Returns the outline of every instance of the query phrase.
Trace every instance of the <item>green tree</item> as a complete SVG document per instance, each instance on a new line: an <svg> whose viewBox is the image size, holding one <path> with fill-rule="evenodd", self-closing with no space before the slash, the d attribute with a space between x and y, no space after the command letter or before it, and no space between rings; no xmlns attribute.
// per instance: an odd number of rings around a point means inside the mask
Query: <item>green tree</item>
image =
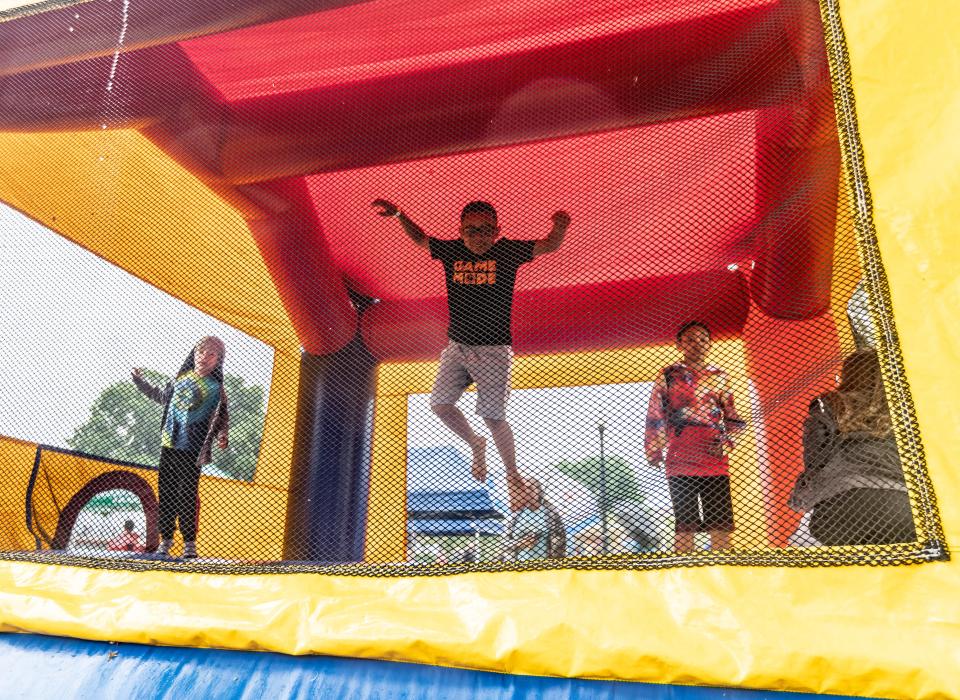
<svg viewBox="0 0 960 700"><path fill-rule="evenodd" d="M643 495L638 482L628 461L620 456L609 456L604 459L604 469L607 504L622 501L631 501L642 502ZM555 465L556 469L590 489L599 500L601 488L601 466L599 457L590 457L576 461L563 461Z"/></svg>
<svg viewBox="0 0 960 700"><path fill-rule="evenodd" d="M70 448L101 457L154 466L158 464L160 452L160 424L162 413L161 406L145 397L130 381L121 381L110 385L102 391L91 407L89 419L74 431L73 436L66 441ZM169 379L156 371L144 370L144 379L155 385L162 386Z"/></svg>
<svg viewBox="0 0 960 700"><path fill-rule="evenodd" d="M139 392L131 381L119 381L105 388L91 406L89 419L74 431L73 436L66 441L69 448L101 457L154 466L158 465L160 452L160 426L162 407ZM257 385L246 385L242 378L227 373L225 377L225 387L229 401L230 417L229 446L227 450L214 449L213 462L217 469L237 479L252 480L259 452L265 415L264 406L264 389ZM164 386L170 378L154 370L144 370L144 379L157 386Z"/></svg>

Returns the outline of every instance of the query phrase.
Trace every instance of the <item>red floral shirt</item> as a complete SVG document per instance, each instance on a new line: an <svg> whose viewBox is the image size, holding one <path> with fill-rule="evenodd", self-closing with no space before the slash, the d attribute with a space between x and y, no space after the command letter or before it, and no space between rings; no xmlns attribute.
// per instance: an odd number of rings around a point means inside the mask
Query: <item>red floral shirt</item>
<svg viewBox="0 0 960 700"><path fill-rule="evenodd" d="M710 366L698 372L681 363L664 368L654 388L647 414L645 447L648 458L655 462L660 462L666 449L665 467L667 476L716 476L729 474L727 454L734 444L731 435L744 427L745 423L737 414L727 375L723 370Z"/></svg>

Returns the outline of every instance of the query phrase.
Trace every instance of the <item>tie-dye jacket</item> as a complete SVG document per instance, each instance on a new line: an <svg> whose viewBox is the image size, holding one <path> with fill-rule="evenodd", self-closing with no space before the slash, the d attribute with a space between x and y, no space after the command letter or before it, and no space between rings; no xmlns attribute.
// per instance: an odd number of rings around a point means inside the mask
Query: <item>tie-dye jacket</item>
<svg viewBox="0 0 960 700"><path fill-rule="evenodd" d="M227 396L222 384L220 384L220 395L217 403L210 415L209 423L198 457L198 464L202 465L209 464L212 460L212 447L215 437L221 433L226 433L229 425L228 405ZM161 421L161 431L167 426L167 418L175 387L175 381L168 382L162 389L154 386L140 377L134 377L133 381L137 388L147 397L163 406L163 415Z"/></svg>

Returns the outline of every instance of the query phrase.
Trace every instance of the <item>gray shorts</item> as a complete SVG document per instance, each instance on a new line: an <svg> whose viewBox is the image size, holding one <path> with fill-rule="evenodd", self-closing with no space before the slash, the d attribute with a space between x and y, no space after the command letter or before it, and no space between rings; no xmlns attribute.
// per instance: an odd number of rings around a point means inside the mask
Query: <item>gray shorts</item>
<svg viewBox="0 0 960 700"><path fill-rule="evenodd" d="M502 420L506 419L506 407L510 389L510 372L513 353L510 345L475 346L465 345L451 341L442 353L440 365L431 396L431 405L446 404L455 404L470 385L475 383L477 389L476 414L484 418Z"/></svg>

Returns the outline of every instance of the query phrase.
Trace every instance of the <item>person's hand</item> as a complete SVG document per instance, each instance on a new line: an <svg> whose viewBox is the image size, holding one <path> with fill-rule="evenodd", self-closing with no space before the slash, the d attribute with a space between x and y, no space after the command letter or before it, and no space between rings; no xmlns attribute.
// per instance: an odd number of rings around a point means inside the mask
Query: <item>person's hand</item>
<svg viewBox="0 0 960 700"><path fill-rule="evenodd" d="M224 432L220 432L217 437L217 444L218 448L222 450L226 450L228 446L228 435Z"/></svg>
<svg viewBox="0 0 960 700"><path fill-rule="evenodd" d="M657 469L663 469L665 465L664 462L664 456L662 450L658 450L654 452L648 453L647 458L651 466Z"/></svg>
<svg viewBox="0 0 960 700"><path fill-rule="evenodd" d="M538 539L538 535L532 534L524 537L518 540L516 547L519 550L524 550L532 548L536 543Z"/></svg>
<svg viewBox="0 0 960 700"><path fill-rule="evenodd" d="M725 440L723 436L717 434L713 439L707 449L708 454L714 457L721 458L725 456Z"/></svg>
<svg viewBox="0 0 960 700"><path fill-rule="evenodd" d="M142 368L133 368L131 371L131 378L135 380L138 379L142 379Z"/></svg>
<svg viewBox="0 0 960 700"><path fill-rule="evenodd" d="M568 227L571 221L571 216L565 211L560 210L553 213L551 218L555 227L564 230Z"/></svg>
<svg viewBox="0 0 960 700"><path fill-rule="evenodd" d="M385 217L395 217L399 210L397 206L385 199L376 199L370 205L376 208L379 208L378 215Z"/></svg>

